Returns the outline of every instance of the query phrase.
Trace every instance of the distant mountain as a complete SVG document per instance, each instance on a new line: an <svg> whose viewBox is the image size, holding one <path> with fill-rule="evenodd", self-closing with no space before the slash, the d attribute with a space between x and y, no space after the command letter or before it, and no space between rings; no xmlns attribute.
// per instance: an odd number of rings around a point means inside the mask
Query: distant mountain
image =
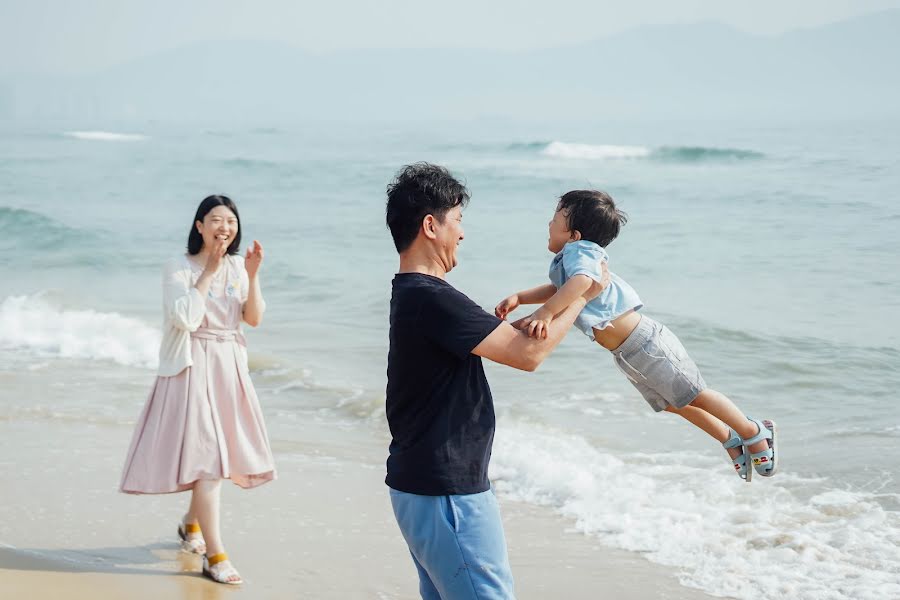
<svg viewBox="0 0 900 600"><path fill-rule="evenodd" d="M229 41L191 45L76 78L16 79L0 83L0 119L45 118L271 121L466 118L486 117L599 119L618 118L797 118L900 117L900 79L896 75L900 46L900 9L774 36L753 35L716 23L642 27L585 44L523 52L445 49L349 51L316 55L279 43Z"/></svg>

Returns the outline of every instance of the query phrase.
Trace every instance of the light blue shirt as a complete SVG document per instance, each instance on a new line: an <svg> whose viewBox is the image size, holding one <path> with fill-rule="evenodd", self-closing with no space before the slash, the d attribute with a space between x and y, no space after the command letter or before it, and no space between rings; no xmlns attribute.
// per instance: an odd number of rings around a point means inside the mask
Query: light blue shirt
<svg viewBox="0 0 900 600"><path fill-rule="evenodd" d="M615 319L630 310L639 310L643 305L636 291L626 281L609 271L610 281L608 287L597 297L589 302L576 319L575 325L594 341L593 328L604 329ZM552 283L558 290L571 277L577 275L585 275L599 282L602 277L601 262L608 262L608 256L605 250L596 243L584 240L567 243L562 251L555 256L550 265L549 276Z"/></svg>

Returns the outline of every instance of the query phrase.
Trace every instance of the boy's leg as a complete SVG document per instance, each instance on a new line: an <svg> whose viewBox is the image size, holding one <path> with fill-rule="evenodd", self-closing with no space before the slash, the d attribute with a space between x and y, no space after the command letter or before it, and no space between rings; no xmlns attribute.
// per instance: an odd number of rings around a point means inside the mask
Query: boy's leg
<svg viewBox="0 0 900 600"><path fill-rule="evenodd" d="M699 408L689 405L681 409L671 406L667 406L665 410L680 416L702 430L722 444L729 439L729 427L720 420L709 413Z"/></svg>
<svg viewBox="0 0 900 600"><path fill-rule="evenodd" d="M751 421L724 395L707 387L700 371L679 340L668 328L644 316L641 321L641 326L646 327L645 340L640 349L620 358L628 361L639 374L638 382L650 388L665 399L666 405L681 409L691 406L706 412L732 429L743 439L750 439L760 431L755 422ZM751 454L768 449L768 442L763 440L750 446ZM720 442L728 438L722 438L711 433ZM692 414L702 420L702 415Z"/></svg>
<svg viewBox="0 0 900 600"><path fill-rule="evenodd" d="M708 387L697 395L687 408L693 407L710 414L723 422L737 433L742 438L748 440L759 432L759 428L755 422L749 420L727 396ZM750 446L749 450L753 453L762 452L768 448L768 444L765 439Z"/></svg>
<svg viewBox="0 0 900 600"><path fill-rule="evenodd" d="M514 598L512 578L498 505L492 491L476 494L448 496L424 496L391 490L391 499L396 519L420 573L420 589L425 599L432 600L426 593L434 589L442 600L509 600Z"/></svg>
<svg viewBox="0 0 900 600"><path fill-rule="evenodd" d="M665 410L671 413L677 414L704 431L719 442L724 444L730 437L730 431L729 427L717 418L703 410L690 405L680 409L672 406L667 406ZM732 460L739 457L742 453L742 448L739 446L725 449Z"/></svg>

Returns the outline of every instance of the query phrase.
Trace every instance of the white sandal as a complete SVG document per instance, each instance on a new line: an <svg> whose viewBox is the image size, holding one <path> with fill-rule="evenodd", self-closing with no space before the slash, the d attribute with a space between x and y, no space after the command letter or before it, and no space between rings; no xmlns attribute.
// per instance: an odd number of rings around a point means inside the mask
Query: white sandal
<svg viewBox="0 0 900 600"><path fill-rule="evenodd" d="M226 553L222 552L211 556L204 554L203 559L203 563L202 574L212 580L218 583L230 585L241 585L243 582L238 572L231 563Z"/></svg>
<svg viewBox="0 0 900 600"><path fill-rule="evenodd" d="M184 523L183 521L178 524L178 535L181 541L181 547L183 551L195 554L204 554L206 550L206 545L199 524L193 523ZM192 535L193 534L202 534L200 535Z"/></svg>

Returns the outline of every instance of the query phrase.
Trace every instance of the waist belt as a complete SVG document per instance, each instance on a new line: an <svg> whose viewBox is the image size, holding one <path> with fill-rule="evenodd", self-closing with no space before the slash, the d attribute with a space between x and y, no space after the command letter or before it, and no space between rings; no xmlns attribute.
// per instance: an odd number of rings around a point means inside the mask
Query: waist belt
<svg viewBox="0 0 900 600"><path fill-rule="evenodd" d="M241 345L246 346L246 341L243 334L240 330L218 330L214 329L200 328L190 334L191 338L196 338L219 342L226 342L235 341Z"/></svg>

